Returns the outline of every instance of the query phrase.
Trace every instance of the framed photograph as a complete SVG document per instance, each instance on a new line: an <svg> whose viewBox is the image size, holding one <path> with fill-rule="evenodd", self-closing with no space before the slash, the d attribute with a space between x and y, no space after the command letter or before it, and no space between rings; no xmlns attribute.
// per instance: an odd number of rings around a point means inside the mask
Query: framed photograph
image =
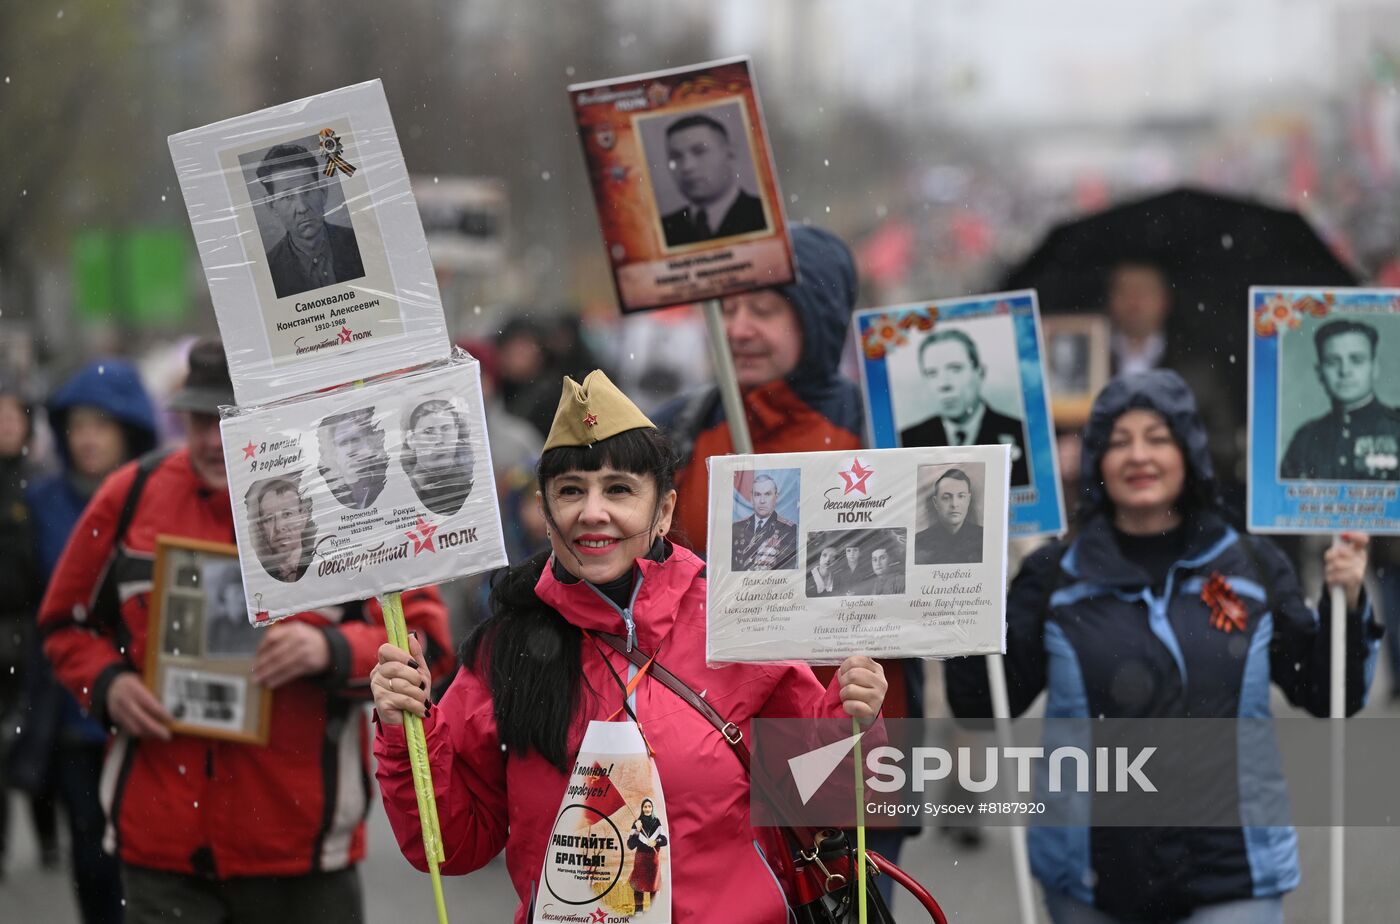
<svg viewBox="0 0 1400 924"><path fill-rule="evenodd" d="M1010 455L1011 536L1019 538L1063 533L1065 517L1045 371L1039 312L1034 291L1022 291L857 311L852 334L859 339L861 380L871 445L884 448L1005 445Z"/></svg>
<svg viewBox="0 0 1400 924"><path fill-rule="evenodd" d="M274 107L170 136L169 144L208 282L239 405L256 405L357 380L447 356L450 348L434 270L381 83L376 80Z"/></svg>
<svg viewBox="0 0 1400 924"><path fill-rule="evenodd" d="M262 745L267 743L272 693L252 680L251 669L260 635L248 619L237 546L162 535L157 538L144 678L148 686L174 718L173 732Z"/></svg>
<svg viewBox="0 0 1400 924"><path fill-rule="evenodd" d="M749 59L740 57L669 70L569 86L570 94L621 308L625 312L665 307L788 283L795 277L777 181Z"/></svg>
<svg viewBox="0 0 1400 924"><path fill-rule="evenodd" d="M435 583L505 565L506 556L491 467L478 364L464 353L454 360L354 388L339 389L269 407L240 410L221 421L244 588L249 592L244 615L259 625L285 615Z"/></svg>
<svg viewBox="0 0 1400 924"><path fill-rule="evenodd" d="M710 459L710 491L706 647L709 663L801 660L818 664L838 663L854 652L877 657L945 657L1003 651L1010 446L995 444L978 446L719 456Z"/></svg>
<svg viewBox="0 0 1400 924"><path fill-rule="evenodd" d="M1400 289L1316 289L1255 287L1250 290L1250 357L1248 521L1249 530L1264 533L1333 533L1348 530L1400 534L1400 351Z"/></svg>
<svg viewBox="0 0 1400 924"><path fill-rule="evenodd" d="M1109 320L1104 316L1077 314L1073 315L1054 315L1042 318L1045 347L1045 379L1051 402L1051 414L1056 427L1078 429L1087 423L1094 398L1110 380L1110 351Z"/></svg>

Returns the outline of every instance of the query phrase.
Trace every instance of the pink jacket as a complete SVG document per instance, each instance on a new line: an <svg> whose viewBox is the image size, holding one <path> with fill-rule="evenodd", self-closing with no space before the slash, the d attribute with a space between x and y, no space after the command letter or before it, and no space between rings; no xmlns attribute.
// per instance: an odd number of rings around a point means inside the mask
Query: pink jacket
<svg viewBox="0 0 1400 924"><path fill-rule="evenodd" d="M671 838L673 914L676 921L781 922L788 918L780 886L759 850L770 843L771 832L750 827L748 777L728 743L699 713L648 674L636 693L636 715L654 751L666 801ZM464 874L482 867L504 847L508 870L520 899L514 921L525 923L544 860L546 841L564 793L566 777L535 753L523 757L501 753L488 683L464 667L425 723L446 856L445 873ZM824 690L806 665L736 665L713 670L705 665L705 564L690 551L677 547L665 562L639 560L642 582L633 606L639 646L649 654L661 647L659 660L747 734L752 717L843 716L836 686ZM375 745L385 809L404 855L419 870L427 869L403 728L381 725ZM547 565L536 589L538 596L580 628L626 634L618 609L588 585L560 583ZM596 646L582 645L584 699L572 739L577 748L588 720L604 720L622 705L622 692ZM629 665L623 656L599 644L618 674L626 679Z"/></svg>

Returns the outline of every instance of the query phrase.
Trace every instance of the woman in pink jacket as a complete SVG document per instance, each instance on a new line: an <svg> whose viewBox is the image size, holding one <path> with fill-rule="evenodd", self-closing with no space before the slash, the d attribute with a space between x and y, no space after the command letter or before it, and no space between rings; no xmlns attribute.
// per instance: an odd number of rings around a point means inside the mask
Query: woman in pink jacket
<svg viewBox="0 0 1400 924"><path fill-rule="evenodd" d="M752 718L876 716L887 688L882 670L871 658L849 657L825 690L806 666L750 664L711 669L705 665L705 568L703 560L666 539L675 504L673 451L665 437L598 371L578 384L566 378L558 412L538 468L540 504L550 527L551 550L508 570L494 583L490 618L464 643L459 673L438 705L428 702L432 683L415 640L410 653L385 645L371 683L380 724L375 747L386 812L406 858L422 870L426 865L402 722L404 712L423 715L446 857L443 872L462 875L482 867L502 850L520 901L514 920L531 921L550 835L588 724L618 719L637 722L664 791L673 919L772 923L788 919L784 895L765 853L771 835L750 825L748 776L727 741L692 706L628 661L592 633L623 635L695 690L746 734Z"/></svg>

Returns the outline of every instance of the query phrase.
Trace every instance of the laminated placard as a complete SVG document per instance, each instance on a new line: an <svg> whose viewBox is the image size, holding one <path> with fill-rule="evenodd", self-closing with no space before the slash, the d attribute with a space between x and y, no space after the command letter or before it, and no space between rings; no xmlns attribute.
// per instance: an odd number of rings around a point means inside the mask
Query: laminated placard
<svg viewBox="0 0 1400 924"><path fill-rule="evenodd" d="M381 83L375 80L247 114L170 136L169 145L208 282L238 404L255 405L446 357L450 348L437 284L407 172Z"/></svg>
<svg viewBox="0 0 1400 924"><path fill-rule="evenodd" d="M568 87L620 304L624 312L669 306L790 283L795 277L780 195L749 59L741 57Z"/></svg>
<svg viewBox="0 0 1400 924"><path fill-rule="evenodd" d="M488 447L478 363L464 357L369 383L265 407L235 410L220 423L249 617L258 625L300 611L428 585L507 564Z"/></svg>
<svg viewBox="0 0 1400 924"><path fill-rule="evenodd" d="M861 360L859 365L872 446L886 447L1006 445L1010 456L1010 536L1021 538L1063 533L1066 524L1051 408L1046 385L1043 343L1036 292L1026 290L863 310L854 315Z"/></svg>
<svg viewBox="0 0 1400 924"><path fill-rule="evenodd" d="M1010 446L979 446L711 457L707 601L707 661L712 662L800 660L812 663L838 663L855 653L875 657L942 657L1003 652Z"/></svg>
<svg viewBox="0 0 1400 924"><path fill-rule="evenodd" d="M1332 533L1351 530L1400 534L1400 374L1400 290L1349 288L1321 289L1252 287L1250 291L1250 376L1247 505L1249 530L1261 533Z"/></svg>

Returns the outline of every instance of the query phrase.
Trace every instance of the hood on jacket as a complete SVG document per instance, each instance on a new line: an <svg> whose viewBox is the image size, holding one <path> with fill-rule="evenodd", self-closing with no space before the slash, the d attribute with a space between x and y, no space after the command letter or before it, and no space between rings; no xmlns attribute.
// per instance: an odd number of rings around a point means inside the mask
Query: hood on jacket
<svg viewBox="0 0 1400 924"><path fill-rule="evenodd" d="M1188 385L1176 372L1166 369L1153 369L1142 373L1114 378L1097 396L1084 431L1081 458L1082 511L1086 516L1103 510L1108 503L1100 471L1101 462L1107 449L1114 423L1125 412L1136 409L1155 411L1165 419L1186 462L1187 476L1182 494L1207 498L1214 504L1215 482L1205 426L1199 414L1195 397Z"/></svg>
<svg viewBox="0 0 1400 924"><path fill-rule="evenodd" d="M778 291L797 309L803 334L802 354L797 367L786 379L798 394L811 391L815 385L819 390L838 380L837 368L846 339L857 294L857 273L851 252L842 240L832 233L817 227L796 225L790 227L790 237L799 279L796 283L780 287Z"/></svg>
<svg viewBox="0 0 1400 924"><path fill-rule="evenodd" d="M158 440L156 411L135 367L124 360L109 357L95 360L81 369L52 395L47 404L49 423L54 433L56 450L66 469L71 465L65 433L68 413L74 407L87 406L96 408L110 415L120 423L126 433L130 458L137 458L155 448Z"/></svg>

